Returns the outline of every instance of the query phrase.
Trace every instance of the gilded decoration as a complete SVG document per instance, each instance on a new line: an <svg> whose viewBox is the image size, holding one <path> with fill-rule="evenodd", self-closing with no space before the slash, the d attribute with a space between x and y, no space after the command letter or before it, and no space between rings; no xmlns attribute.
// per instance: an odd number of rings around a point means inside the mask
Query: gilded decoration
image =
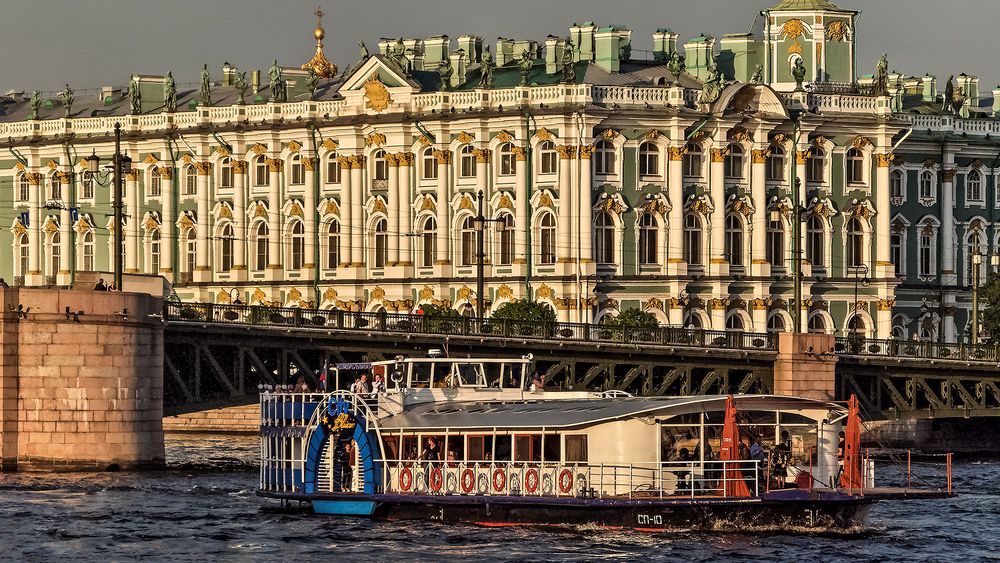
<svg viewBox="0 0 1000 563"><path fill-rule="evenodd" d="M846 212L846 216L854 216L861 217L867 220L875 214L869 202L865 201L858 201L849 207Z"/></svg>
<svg viewBox="0 0 1000 563"><path fill-rule="evenodd" d="M336 301L338 297L338 293L337 293L336 289L331 287L326 289L323 294L324 301Z"/></svg>
<svg viewBox="0 0 1000 563"><path fill-rule="evenodd" d="M353 155L349 157L350 168L355 169L361 169L365 168L366 156L358 154L360 155Z"/></svg>
<svg viewBox="0 0 1000 563"><path fill-rule="evenodd" d="M778 133L773 134L770 139L770 144L774 146L779 146L785 144L788 139L784 133Z"/></svg>
<svg viewBox="0 0 1000 563"><path fill-rule="evenodd" d="M193 162L193 158L191 154L186 154L181 157L181 161L186 164L190 164Z"/></svg>
<svg viewBox="0 0 1000 563"><path fill-rule="evenodd" d="M173 173L173 168L167 167L159 167L158 170L160 175L163 180L168 180L172 179Z"/></svg>
<svg viewBox="0 0 1000 563"><path fill-rule="evenodd" d="M217 296L216 302L220 304L227 304L231 303L231 299L230 294L226 291L220 290Z"/></svg>
<svg viewBox="0 0 1000 563"><path fill-rule="evenodd" d="M872 145L871 141L863 136L859 135L852 140L851 146L856 149L861 150L865 149L867 147Z"/></svg>
<svg viewBox="0 0 1000 563"><path fill-rule="evenodd" d="M14 165L15 169L23 172L25 169L25 165L19 162ZM86 162L84 160L80 160L80 164L81 168L86 166Z"/></svg>
<svg viewBox="0 0 1000 563"><path fill-rule="evenodd" d="M849 33L849 27L847 23L843 21L832 21L827 26L827 38L834 41L843 42Z"/></svg>
<svg viewBox="0 0 1000 563"><path fill-rule="evenodd" d="M457 142L464 144L468 144L474 141L474 137L467 132L463 131L456 137Z"/></svg>
<svg viewBox="0 0 1000 563"><path fill-rule="evenodd" d="M365 139L365 147L376 146L381 147L385 145L387 140L385 135L381 133L377 132L371 132Z"/></svg>
<svg viewBox="0 0 1000 563"><path fill-rule="evenodd" d="M576 147L571 145L557 145L556 150L559 155L560 159L565 160L571 159L575 156L576 152Z"/></svg>
<svg viewBox="0 0 1000 563"><path fill-rule="evenodd" d="M371 291L371 299L374 301L379 301L384 300L386 293L382 287L377 285Z"/></svg>
<svg viewBox="0 0 1000 563"><path fill-rule="evenodd" d="M657 298L651 298L644 304L644 309L650 310L648 309L658 310L663 311L663 301Z"/></svg>
<svg viewBox="0 0 1000 563"><path fill-rule="evenodd" d="M365 81L363 86L365 91L364 97L366 101L365 107L376 112L381 112L388 108L392 101L391 97L386 87L381 81L377 73L373 73L371 77Z"/></svg>
<svg viewBox="0 0 1000 563"><path fill-rule="evenodd" d="M934 161L930 159L926 159L922 164L922 166L926 169L931 169L935 167L936 165L935 161Z"/></svg>
<svg viewBox="0 0 1000 563"><path fill-rule="evenodd" d="M200 162L194 162L193 164L199 176L206 176L210 174L211 170L211 164L208 162L202 161Z"/></svg>
<svg viewBox="0 0 1000 563"><path fill-rule="evenodd" d="M283 163L281 159L274 158L270 159L266 159L266 163L270 172L274 173L281 172Z"/></svg>
<svg viewBox="0 0 1000 563"><path fill-rule="evenodd" d="M425 135L420 135L422 136L418 137L418 142L425 147L431 145L433 142L430 138Z"/></svg>
<svg viewBox="0 0 1000 563"><path fill-rule="evenodd" d="M58 172L57 176L60 183L65 184L70 183L73 177L73 172L69 171L64 172ZM129 178L128 179L133 181L136 180L139 172L138 169L134 169L127 174Z"/></svg>
<svg viewBox="0 0 1000 563"><path fill-rule="evenodd" d="M159 226L159 224L153 216L148 216L143 224L143 228L147 231L151 231L157 229Z"/></svg>
<svg viewBox="0 0 1000 563"><path fill-rule="evenodd" d="M289 210L289 216L294 216L303 217L304 213L302 208L297 201L293 202Z"/></svg>
<svg viewBox="0 0 1000 563"><path fill-rule="evenodd" d="M759 149L753 149L751 152L751 159L753 164L764 164L771 155L771 151L768 149L757 150Z"/></svg>
<svg viewBox="0 0 1000 563"><path fill-rule="evenodd" d="M527 150L525 147L515 146L512 148L516 161L526 161L527 157Z"/></svg>
<svg viewBox="0 0 1000 563"><path fill-rule="evenodd" d="M477 163L489 163L491 151L488 149L474 149L473 153Z"/></svg>
<svg viewBox="0 0 1000 563"><path fill-rule="evenodd" d="M660 131L654 128L644 134L643 139L649 141L654 141L659 138L662 134Z"/></svg>
<svg viewBox="0 0 1000 563"><path fill-rule="evenodd" d="M222 146L218 146L215 151L218 155L222 157L226 157L231 156L231 154L229 150Z"/></svg>
<svg viewBox="0 0 1000 563"><path fill-rule="evenodd" d="M156 165L158 162L158 160L152 153L148 154L147 155L143 161L144 164L149 165Z"/></svg>
<svg viewBox="0 0 1000 563"><path fill-rule="evenodd" d="M434 200L429 196L425 196L422 202L420 207L420 211L436 211L436 206Z"/></svg>
<svg viewBox="0 0 1000 563"><path fill-rule="evenodd" d="M324 207L324 215L328 214L339 215L340 211L338 204L335 200L328 200Z"/></svg>
<svg viewBox="0 0 1000 563"><path fill-rule="evenodd" d="M266 301L266 295L260 288L256 288L251 296L251 303L261 303Z"/></svg>
<svg viewBox="0 0 1000 563"><path fill-rule="evenodd" d="M324 13L319 9L314 13L317 17L317 26L313 33L316 40L316 48L314 56L306 63L301 66L301 70L306 70L311 69L316 77L326 79L333 78L338 72L337 66L329 61L325 56L323 50L323 40L325 36L325 31L322 26L321 20Z"/></svg>
<svg viewBox="0 0 1000 563"><path fill-rule="evenodd" d="M445 164L449 164L451 161L451 152L447 150L434 150L433 155L439 165Z"/></svg>
<svg viewBox="0 0 1000 563"><path fill-rule="evenodd" d="M811 209L811 213L817 216L825 219L829 219L834 213L833 209L828 200L824 199L824 200L816 202Z"/></svg>
<svg viewBox="0 0 1000 563"><path fill-rule="evenodd" d="M296 141L292 140L286 145L291 153L297 153L301 151L302 145Z"/></svg>
<svg viewBox="0 0 1000 563"><path fill-rule="evenodd" d="M816 56L817 60L821 60L822 59L823 49L823 44L821 43L816 43Z"/></svg>
<svg viewBox="0 0 1000 563"><path fill-rule="evenodd" d="M802 44L798 42L794 42L789 45L787 52L790 55L794 54L801 56L803 52Z"/></svg>
<svg viewBox="0 0 1000 563"><path fill-rule="evenodd" d="M793 40L802 37L806 34L806 27L803 21L798 19L790 19L785 21L782 27L782 33L788 38Z"/></svg>
<svg viewBox="0 0 1000 563"><path fill-rule="evenodd" d="M41 178L41 173L28 172L30 173L25 173L25 177L30 185L39 185Z"/></svg>
<svg viewBox="0 0 1000 563"><path fill-rule="evenodd" d="M333 151L339 149L339 143L332 139L327 139L323 141L322 146L324 149Z"/></svg>
<svg viewBox="0 0 1000 563"><path fill-rule="evenodd" d="M503 299L509 299L513 297L513 292L511 288L506 284L502 284L497 290L497 294L498 298Z"/></svg>
<svg viewBox="0 0 1000 563"><path fill-rule="evenodd" d="M426 285L419 291L418 296L420 300L432 299L434 295L434 291L432 287Z"/></svg>
<svg viewBox="0 0 1000 563"><path fill-rule="evenodd" d="M823 148L827 141L826 137L821 135L814 137L811 141L811 145L818 148Z"/></svg>
<svg viewBox="0 0 1000 563"><path fill-rule="evenodd" d="M178 222L180 227L182 231L186 229L192 228L195 226L194 222L188 214L183 214Z"/></svg>
<svg viewBox="0 0 1000 563"><path fill-rule="evenodd" d="M386 163L388 167L393 168L397 168L399 165L399 159L397 154L387 153L385 156Z"/></svg>
<svg viewBox="0 0 1000 563"><path fill-rule="evenodd" d="M343 169L351 170L352 165L351 157L346 155L341 155L337 157L338 165Z"/></svg>
<svg viewBox="0 0 1000 563"><path fill-rule="evenodd" d="M709 303L710 308L719 310L720 309L727 309L731 302L730 298L726 297L727 298L715 298L709 299Z"/></svg>
<svg viewBox="0 0 1000 563"><path fill-rule="evenodd" d="M372 205L372 213L383 213L383 214L387 213L387 207L385 202L380 199L376 199Z"/></svg>
<svg viewBox="0 0 1000 563"><path fill-rule="evenodd" d="M683 146L677 147L672 146L668 148L668 157L670 161L681 161L683 157L688 151L687 146Z"/></svg>
<svg viewBox="0 0 1000 563"><path fill-rule="evenodd" d="M581 145L579 148L579 155L580 159L590 159L595 147L591 145Z"/></svg>
<svg viewBox="0 0 1000 563"><path fill-rule="evenodd" d="M254 212L254 218L262 218L267 216L267 211L264 205L260 203L258 203Z"/></svg>
<svg viewBox="0 0 1000 563"><path fill-rule="evenodd" d="M752 133L744 129L734 129L729 136L730 140L734 142L747 143L753 143L753 137Z"/></svg>
<svg viewBox="0 0 1000 563"><path fill-rule="evenodd" d="M58 226L52 218L49 218L45 224L44 231L48 234L54 233L58 231Z"/></svg>
<svg viewBox="0 0 1000 563"><path fill-rule="evenodd" d="M232 162L233 170L234 174L246 174L248 167L248 162L243 160L236 160Z"/></svg>
<svg viewBox="0 0 1000 563"><path fill-rule="evenodd" d="M288 295L288 301L298 301L302 298L302 293L296 288L292 288Z"/></svg>
<svg viewBox="0 0 1000 563"><path fill-rule="evenodd" d="M890 311L894 308L896 304L896 300L892 298L888 299L880 299L877 304L877 311Z"/></svg>
<svg viewBox="0 0 1000 563"><path fill-rule="evenodd" d="M954 181L956 174L956 169L947 169L942 171L942 178L944 182L950 182Z"/></svg>
<svg viewBox="0 0 1000 563"><path fill-rule="evenodd" d="M58 169L58 163L54 160L49 160L46 166L49 170L56 170L57 167Z"/></svg>
<svg viewBox="0 0 1000 563"><path fill-rule="evenodd" d="M19 235L23 234L28 231L19 220L15 222L12 228L15 234L19 236Z"/></svg>
<svg viewBox="0 0 1000 563"><path fill-rule="evenodd" d="M471 198L467 195L463 195L459 202L459 209L470 210L474 210L475 208Z"/></svg>
<svg viewBox="0 0 1000 563"><path fill-rule="evenodd" d="M404 152L396 154L400 165L405 167L409 166L413 166L415 158L414 153L410 152Z"/></svg>
<svg viewBox="0 0 1000 563"><path fill-rule="evenodd" d="M807 162L810 155L810 150L804 150L796 151L796 165L805 165Z"/></svg>
<svg viewBox="0 0 1000 563"><path fill-rule="evenodd" d="M619 201L615 198L609 197L604 199L598 204L598 208L600 211L612 213L616 215L619 215L625 211L626 207Z"/></svg>
<svg viewBox="0 0 1000 563"><path fill-rule="evenodd" d="M731 206L731 211L742 215L745 217L749 217L752 213L753 209L752 208L745 198L741 198L734 201Z"/></svg>
<svg viewBox="0 0 1000 563"><path fill-rule="evenodd" d="M699 197L695 199L689 204L688 208L689 212L701 214L706 214L710 211L707 203L704 198Z"/></svg>
<svg viewBox="0 0 1000 563"><path fill-rule="evenodd" d="M555 293L553 289L546 284L544 282L536 291L536 297L540 299L551 299L555 297Z"/></svg>
<svg viewBox="0 0 1000 563"><path fill-rule="evenodd" d="M315 171L316 159L312 157L305 157L300 159L302 163L305 171Z"/></svg>
<svg viewBox="0 0 1000 563"><path fill-rule="evenodd" d="M544 127L537 131L536 135L540 140L545 141L549 141L555 138L552 132Z"/></svg>
<svg viewBox="0 0 1000 563"><path fill-rule="evenodd" d="M512 209L515 207L511 198L507 193L503 193L500 197L498 202L497 207L501 208Z"/></svg>
<svg viewBox="0 0 1000 563"><path fill-rule="evenodd" d="M513 141L514 137L510 133L506 131L501 131L495 138L500 142L505 143Z"/></svg>
<svg viewBox="0 0 1000 563"><path fill-rule="evenodd" d="M618 310L620 305L618 300L613 298L608 298L601 302L600 301L601 309Z"/></svg>
<svg viewBox="0 0 1000 563"><path fill-rule="evenodd" d="M255 143L250 149L254 154L258 155L262 155L267 152L267 148L263 145L259 143Z"/></svg>
<svg viewBox="0 0 1000 563"><path fill-rule="evenodd" d="M551 197L548 193L542 193L539 199L539 207L547 207L552 208L554 207L554 203Z"/></svg>
<svg viewBox="0 0 1000 563"><path fill-rule="evenodd" d="M895 157L893 153L887 153L883 154L879 153L880 154L876 154L877 167L881 168L885 168L890 166L894 161Z"/></svg>
<svg viewBox="0 0 1000 563"><path fill-rule="evenodd" d="M711 149L711 162L715 163L724 162L725 158L731 154L731 150L728 146L724 148L715 148Z"/></svg>
<svg viewBox="0 0 1000 563"><path fill-rule="evenodd" d="M220 209L218 215L219 219L233 219L233 215L231 210L228 205L223 205Z"/></svg>
<svg viewBox="0 0 1000 563"><path fill-rule="evenodd" d="M469 300L473 297L473 292L467 285L463 285L456 293L457 300Z"/></svg>

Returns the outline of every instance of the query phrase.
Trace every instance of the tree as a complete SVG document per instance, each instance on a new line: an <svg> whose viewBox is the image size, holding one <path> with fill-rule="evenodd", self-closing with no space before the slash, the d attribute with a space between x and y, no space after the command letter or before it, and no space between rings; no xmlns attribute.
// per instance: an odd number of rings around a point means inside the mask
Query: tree
<svg viewBox="0 0 1000 563"><path fill-rule="evenodd" d="M422 316L423 329L433 333L450 334L456 329L456 323L460 322L461 315L455 310L449 307L432 304L423 304L418 310L418 315Z"/></svg>
<svg viewBox="0 0 1000 563"><path fill-rule="evenodd" d="M659 326L657 318L651 313L638 309L628 309L615 316L606 315L602 320L602 324L610 327L619 328L655 328Z"/></svg>
<svg viewBox="0 0 1000 563"><path fill-rule="evenodd" d="M449 307L433 304L424 304L419 307L418 314L428 318L455 318L460 317L460 314L455 310Z"/></svg>
<svg viewBox="0 0 1000 563"><path fill-rule="evenodd" d="M980 300L984 307L980 316L980 330L984 332L988 335L985 341L991 344L996 345L1000 344L1000 273L993 272L989 274L985 283L979 290Z"/></svg>
<svg viewBox="0 0 1000 563"><path fill-rule="evenodd" d="M542 322L556 322L556 316L555 311L547 304L534 301L522 300L514 300L500 306L491 316L492 319L497 320L525 321Z"/></svg>

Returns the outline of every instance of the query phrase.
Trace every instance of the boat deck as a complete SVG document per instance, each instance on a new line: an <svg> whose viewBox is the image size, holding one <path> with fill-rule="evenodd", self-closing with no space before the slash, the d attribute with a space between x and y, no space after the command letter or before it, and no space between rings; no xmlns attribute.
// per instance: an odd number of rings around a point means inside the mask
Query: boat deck
<svg viewBox="0 0 1000 563"><path fill-rule="evenodd" d="M862 494L863 497L875 500L918 500L948 498L956 496L955 493L940 489L918 489L902 487L878 487L874 488L865 488ZM820 489L818 488L814 491L834 492L834 489ZM849 492L845 489L840 489L840 493Z"/></svg>

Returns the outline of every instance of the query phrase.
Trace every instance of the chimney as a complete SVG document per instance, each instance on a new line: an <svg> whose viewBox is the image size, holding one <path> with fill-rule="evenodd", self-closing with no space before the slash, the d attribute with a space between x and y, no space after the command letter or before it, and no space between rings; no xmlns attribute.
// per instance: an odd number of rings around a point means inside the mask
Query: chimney
<svg viewBox="0 0 1000 563"><path fill-rule="evenodd" d="M466 53L469 64L477 64L481 62L483 47L483 40L481 37L472 35L462 35L458 37L458 47Z"/></svg>
<svg viewBox="0 0 1000 563"><path fill-rule="evenodd" d="M715 41L713 37L702 34L684 44L685 54L685 64L687 72L703 81L707 76L707 70L709 63L713 60Z"/></svg>
<svg viewBox="0 0 1000 563"><path fill-rule="evenodd" d="M664 61L668 60L671 54L676 51L678 34L674 33L668 29L660 28L655 31L652 35L653 41L653 56L655 61Z"/></svg>
<svg viewBox="0 0 1000 563"><path fill-rule="evenodd" d="M992 90L993 98L993 105L992 107L994 115L1000 117L1000 84L998 84L997 87Z"/></svg>
<svg viewBox="0 0 1000 563"><path fill-rule="evenodd" d="M106 106L113 105L116 100L120 98L122 89L111 86L101 86L100 101Z"/></svg>
<svg viewBox="0 0 1000 563"><path fill-rule="evenodd" d="M596 32L594 36L596 64L608 72L619 72L622 58L622 52L624 47L630 44L630 30L617 28L612 26L600 29Z"/></svg>
<svg viewBox="0 0 1000 563"><path fill-rule="evenodd" d="M595 49L595 40L594 35L597 30L597 26L592 22L585 22L578 27L579 33L579 42L575 43L578 49L580 61L594 61Z"/></svg>
<svg viewBox="0 0 1000 563"><path fill-rule="evenodd" d="M500 37L497 42L495 57L497 67L504 66L515 58L514 49L514 41L511 39Z"/></svg>
<svg viewBox="0 0 1000 563"><path fill-rule="evenodd" d="M423 70L424 66L424 44L422 40L418 39L404 39L404 46L406 55L411 64L413 70Z"/></svg>
<svg viewBox="0 0 1000 563"><path fill-rule="evenodd" d="M424 63L425 69L430 69L437 68L445 58L449 56L450 44L450 38L446 35L425 38L424 43Z"/></svg>
<svg viewBox="0 0 1000 563"><path fill-rule="evenodd" d="M926 102L935 103L937 102L936 78L928 74L921 79L922 85L922 101Z"/></svg>
<svg viewBox="0 0 1000 563"><path fill-rule="evenodd" d="M235 81L236 74L237 68L232 66L229 62L225 62L223 66L223 79L222 84L228 86L234 85Z"/></svg>
<svg viewBox="0 0 1000 563"><path fill-rule="evenodd" d="M450 78L450 83L453 88L461 85L465 83L467 70L468 58L464 50L460 49L450 54L450 59L453 70L453 72Z"/></svg>
<svg viewBox="0 0 1000 563"><path fill-rule="evenodd" d="M256 95L260 92L260 87L261 71L258 69L251 72L251 83L252 93Z"/></svg>
<svg viewBox="0 0 1000 563"><path fill-rule="evenodd" d="M566 48L565 44L565 40L549 35L545 41L545 52L546 74L555 74L559 72L561 68L561 63L563 52Z"/></svg>

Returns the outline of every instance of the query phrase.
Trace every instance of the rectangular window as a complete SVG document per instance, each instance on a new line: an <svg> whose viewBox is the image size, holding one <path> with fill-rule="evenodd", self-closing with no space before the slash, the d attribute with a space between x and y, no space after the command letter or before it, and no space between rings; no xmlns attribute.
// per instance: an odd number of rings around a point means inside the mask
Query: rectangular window
<svg viewBox="0 0 1000 563"><path fill-rule="evenodd" d="M231 164L224 164L221 166L220 183L220 188L232 188L234 185L234 175L233 168Z"/></svg>
<svg viewBox="0 0 1000 563"><path fill-rule="evenodd" d="M543 147L540 152L541 153L540 174L555 174L557 170L557 154L553 148L549 149ZM597 173L604 173L603 169Z"/></svg>
<svg viewBox="0 0 1000 563"><path fill-rule="evenodd" d="M94 199L94 184L92 179L86 176L82 179L81 188L81 199Z"/></svg>
<svg viewBox="0 0 1000 563"><path fill-rule="evenodd" d="M922 234L920 237L919 253L918 270L920 276L928 276L932 275L932 254L933 236L926 234Z"/></svg>
<svg viewBox="0 0 1000 563"><path fill-rule="evenodd" d="M565 462L570 463L578 462L585 463L588 461L587 435L568 435L564 437L565 447Z"/></svg>
<svg viewBox="0 0 1000 563"><path fill-rule="evenodd" d="M894 264L895 274L897 277L901 276L903 272L902 253L902 242L900 234L892 234L890 238L890 261Z"/></svg>
<svg viewBox="0 0 1000 563"><path fill-rule="evenodd" d="M332 155L327 157L327 164L326 183L331 184L337 184L341 183L341 167L335 155Z"/></svg>

